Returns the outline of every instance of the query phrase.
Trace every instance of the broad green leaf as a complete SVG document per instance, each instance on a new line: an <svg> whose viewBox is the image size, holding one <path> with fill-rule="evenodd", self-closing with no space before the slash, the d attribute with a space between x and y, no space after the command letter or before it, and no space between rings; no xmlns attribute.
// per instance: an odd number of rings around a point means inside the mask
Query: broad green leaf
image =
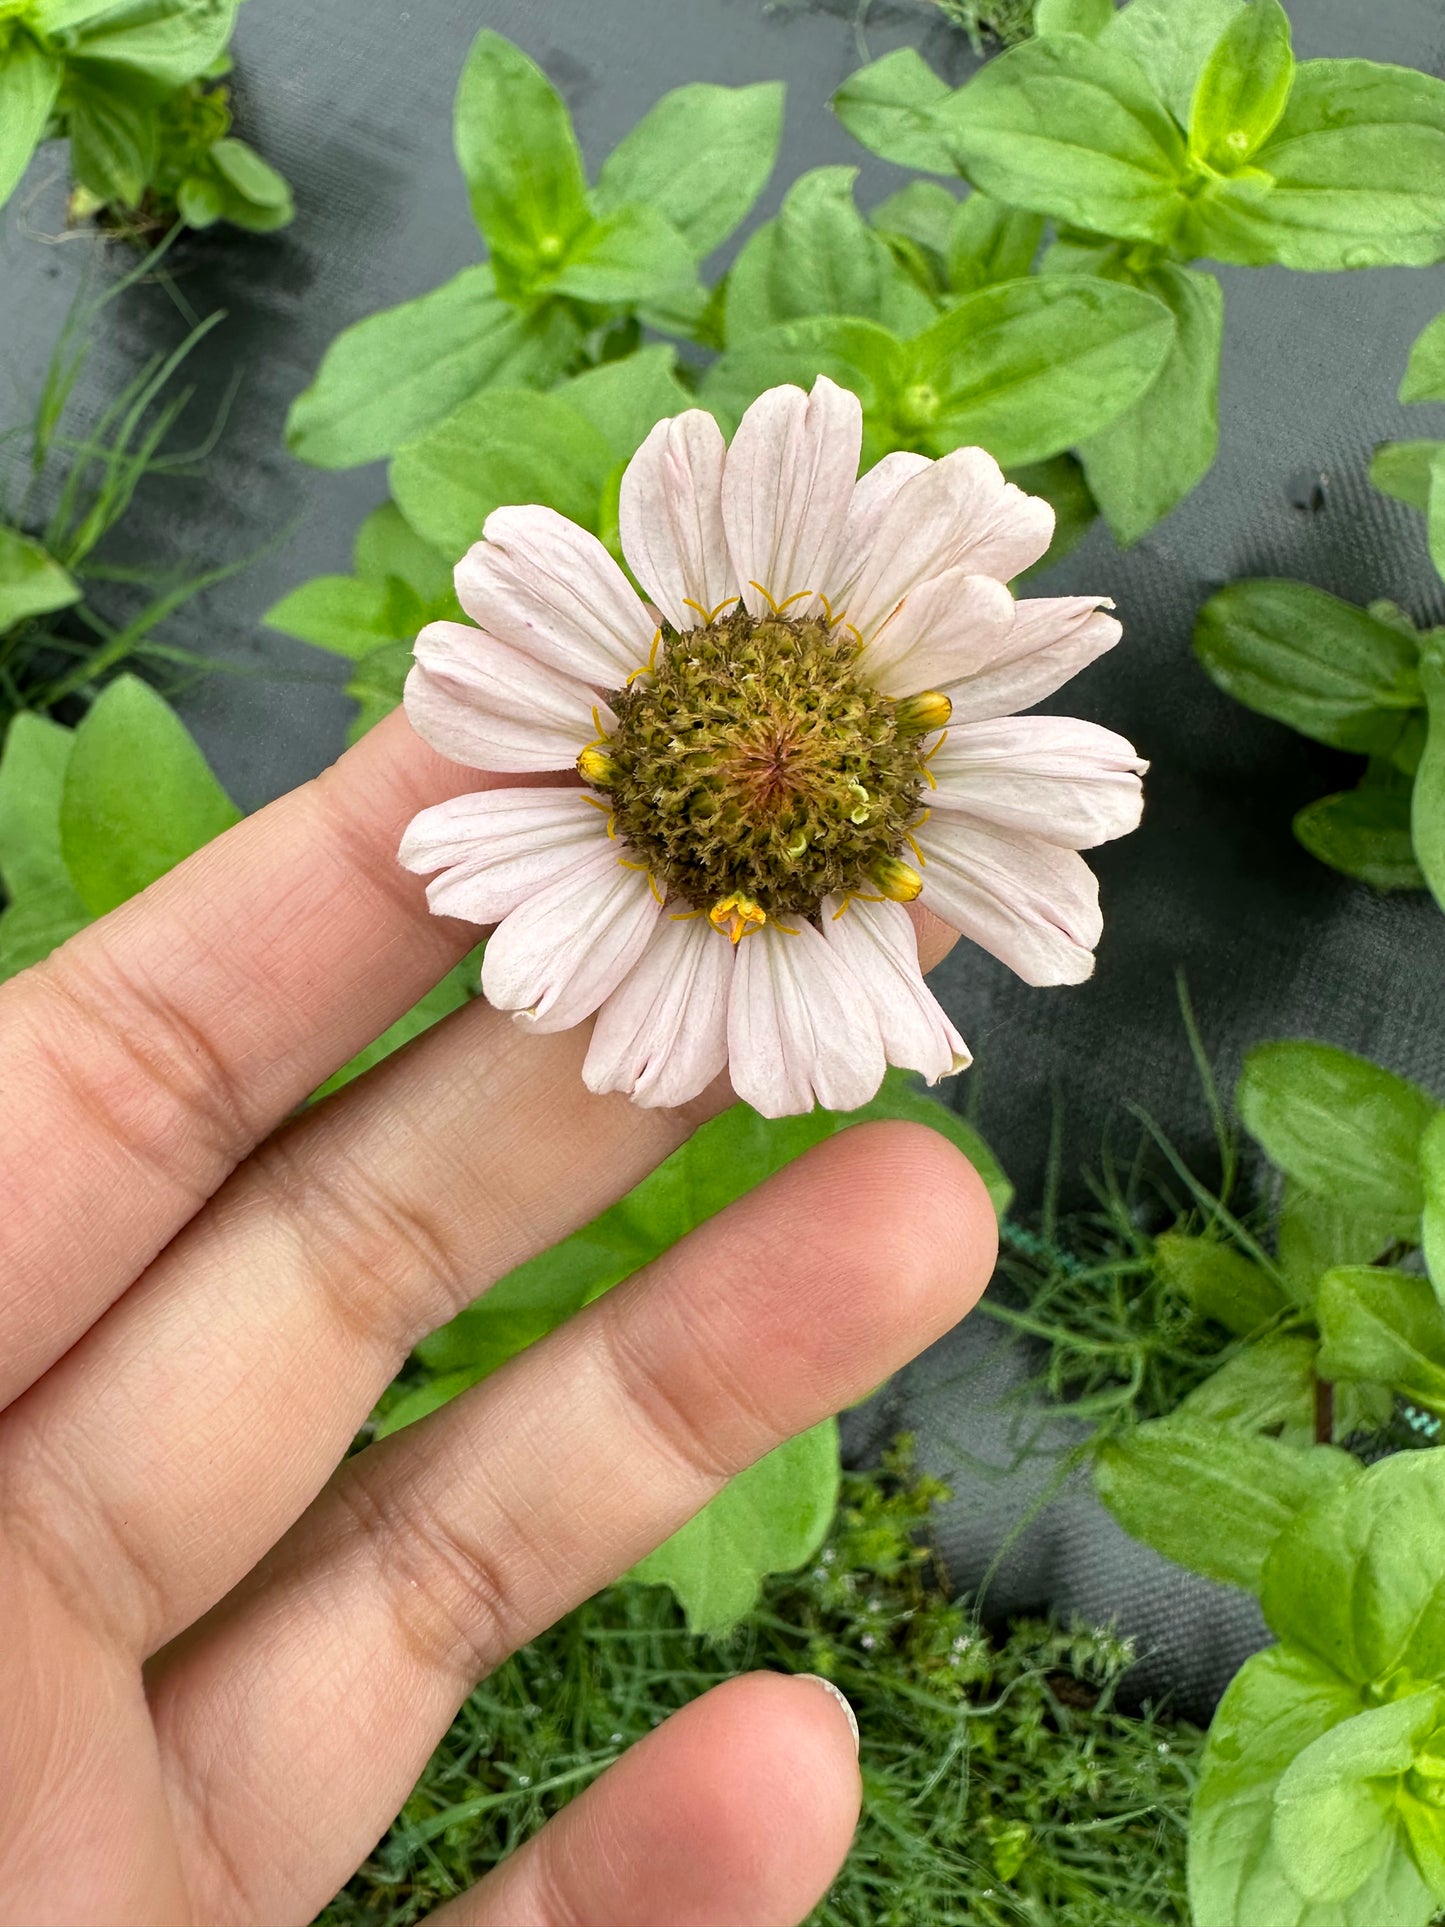
<svg viewBox="0 0 1445 1927"><path fill-rule="evenodd" d="M858 169L847 167L820 167L801 176L788 191L774 225L767 275L769 319L780 322L812 315L855 315L880 321L884 281L896 271L889 250L857 212L852 192Z"/></svg>
<svg viewBox="0 0 1445 1927"><path fill-rule="evenodd" d="M42 545L13 529L0 524L0 633L30 618L70 607L81 599L82 591L74 579L49 555Z"/></svg>
<svg viewBox="0 0 1445 1927"><path fill-rule="evenodd" d="M288 224L294 217L294 205L289 185L283 176L242 140L230 136L215 143L210 152L211 163L224 182L226 218L253 231L270 232Z"/></svg>
<svg viewBox="0 0 1445 1927"><path fill-rule="evenodd" d="M1272 1839L1275 1790L1284 1771L1313 1741L1364 1710L1359 1692L1306 1654L1278 1645L1249 1658L1229 1686L1211 1724L1192 1807L1188 1847L1189 1901L1193 1927L1344 1927L1363 1927L1362 1920L1312 1911L1288 1881Z"/></svg>
<svg viewBox="0 0 1445 1927"><path fill-rule="evenodd" d="M1445 1674L1445 1452L1403 1451L1368 1468L1351 1481L1310 1504L1283 1531L1266 1561L1261 1597L1266 1619L1280 1638L1304 1648L1345 1680L1398 1695L1416 1685L1433 1684Z"/></svg>
<svg viewBox="0 0 1445 1927"><path fill-rule="evenodd" d="M30 890L0 911L0 983L42 960L92 920L69 881Z"/></svg>
<svg viewBox="0 0 1445 1927"><path fill-rule="evenodd" d="M346 692L358 705L358 712L347 731L347 743L354 743L401 703L405 681L413 661L413 642L409 641L384 644L363 657L346 685Z"/></svg>
<svg viewBox="0 0 1445 1927"><path fill-rule="evenodd" d="M177 212L188 227L203 231L223 218L229 201L221 183L214 173L204 174L193 173L185 177L176 192Z"/></svg>
<svg viewBox="0 0 1445 1927"><path fill-rule="evenodd" d="M1319 1280L1329 1270L1342 1266L1368 1265L1379 1260L1401 1241L1399 1213L1362 1208L1347 1194L1317 1195L1286 1177L1277 1232L1277 1256L1284 1283L1300 1305L1312 1309Z"/></svg>
<svg viewBox="0 0 1445 1927"><path fill-rule="evenodd" d="M1275 1165L1311 1192L1335 1197L1365 1211L1392 1215L1404 1237L1418 1225L1423 1200L1418 1151L1423 1130L1440 1109L1433 1098L1417 1085L1356 1054L1328 1045L1300 1040L1260 1044L1247 1054L1235 1094L1241 1121Z"/></svg>
<svg viewBox="0 0 1445 1927"><path fill-rule="evenodd" d="M558 266L541 271L536 278L536 288L603 305L636 304L692 280L692 258L682 235L661 215L647 206L626 205L579 230Z"/></svg>
<svg viewBox="0 0 1445 1927"><path fill-rule="evenodd" d="M385 1059L480 993L479 972L482 946L478 946L405 1014L323 1083L313 1096L318 1100L340 1089Z"/></svg>
<svg viewBox="0 0 1445 1927"><path fill-rule="evenodd" d="M734 1479L685 1526L635 1566L627 1577L638 1584L667 1584L682 1605L690 1632L719 1634L729 1629L757 1603L765 1575L795 1570L813 1556L821 1544L836 1508L840 1477L837 1423L830 1419L782 1445Z"/></svg>
<svg viewBox="0 0 1445 1927"><path fill-rule="evenodd" d="M1445 1304L1445 1112L1441 1112L1427 1128L1421 1140L1421 1165L1425 1204L1422 1219L1422 1253L1436 1294Z"/></svg>
<svg viewBox="0 0 1445 1927"><path fill-rule="evenodd" d="M72 174L77 181L104 202L130 208L140 201L156 165L159 133L154 105L103 83L97 76L77 72L68 82L65 93Z"/></svg>
<svg viewBox="0 0 1445 1927"><path fill-rule="evenodd" d="M1095 1490L1126 1531L1182 1566L1221 1582L1258 1592L1270 1549L1303 1506L1359 1473L1355 1460L1331 1447L1298 1448L1271 1438L1244 1434L1229 1424L1174 1417L1145 1423L1106 1441L1098 1450L1094 1468Z"/></svg>
<svg viewBox="0 0 1445 1927"><path fill-rule="evenodd" d="M1167 309L1152 296L1122 284L1078 276L1033 277L988 288L965 298L909 345L910 370L896 419L901 432L926 452L937 456L963 444L981 444L1004 466L1040 461L1090 437L1132 403L1155 377L1169 349L1174 325Z"/></svg>
<svg viewBox="0 0 1445 1927"><path fill-rule="evenodd" d="M902 48L855 72L832 98L832 108L849 132L871 151L902 166L943 175L954 175L959 167L951 144L935 113L952 92L913 48Z"/></svg>
<svg viewBox="0 0 1445 1927"><path fill-rule="evenodd" d="M881 419L889 414L908 352L891 332L867 320L844 317L816 317L774 327L729 348L708 371L699 390L700 401L734 426L754 399L769 387L790 382L809 388L820 372L859 395L866 415ZM893 443L887 442L873 453L874 459Z"/></svg>
<svg viewBox="0 0 1445 1927"><path fill-rule="evenodd" d="M1114 0L1037 0L1033 21L1034 33L1039 36L1063 33L1079 34L1095 39L1113 19L1115 12Z"/></svg>
<svg viewBox="0 0 1445 1927"><path fill-rule="evenodd" d="M1199 615L1194 634L1194 651L1215 682L1236 700L1323 743L1368 754L1388 754L1398 740L1408 713L1422 703L1417 646L1413 639L1355 606L1303 583L1263 579L1234 582L1210 598Z"/></svg>
<svg viewBox="0 0 1445 1927"><path fill-rule="evenodd" d="M639 349L619 360L605 363L570 380L558 392L559 398L586 420L603 437L615 462L627 462L656 423L696 405L674 375L675 357L672 348L659 344Z"/></svg>
<svg viewBox="0 0 1445 1927"><path fill-rule="evenodd" d="M1207 59L1193 95L1188 124L1190 157L1207 168L1226 174L1247 164L1281 119L1290 94L1294 71L1289 17L1277 0L1253 0L1230 21Z"/></svg>
<svg viewBox="0 0 1445 1927"><path fill-rule="evenodd" d="M727 349L779 324L772 310L771 273L776 225L773 220L760 225L746 240L728 272L724 286L724 333Z"/></svg>
<svg viewBox="0 0 1445 1927"><path fill-rule="evenodd" d="M1080 449L1092 495L1121 546L1136 541L1190 493L1212 466L1218 446L1218 391L1224 315L1222 291L1213 274L1167 263L1141 276L1136 285L1163 302L1175 319L1173 336L1159 372L1135 403Z"/></svg>
<svg viewBox="0 0 1445 1927"><path fill-rule="evenodd" d="M500 34L483 29L469 50L455 98L454 137L457 159L468 187L474 218L509 280L528 285L538 274L560 265L577 236L592 223L583 164L567 106L541 69Z"/></svg>
<svg viewBox="0 0 1445 1927"><path fill-rule="evenodd" d="M599 212L606 214L629 202L650 205L682 234L694 258L700 260L727 239L760 196L775 163L781 132L785 90L781 82L734 87L695 82L667 93L628 133L602 165L594 197Z"/></svg>
<svg viewBox="0 0 1445 1927"><path fill-rule="evenodd" d="M402 581L424 603L442 602L452 591L454 559L423 540L406 520L394 502L387 502L370 514L359 528L354 545L354 571L365 580L385 583L390 577Z"/></svg>
<svg viewBox="0 0 1445 1927"><path fill-rule="evenodd" d="M334 575L312 578L269 607L262 618L265 625L330 652L358 659L380 645L399 640L402 633L392 617L397 601L388 583Z"/></svg>
<svg viewBox="0 0 1445 1927"><path fill-rule="evenodd" d="M1445 1407L1445 1314L1428 1280L1404 1272L1358 1267L1328 1271L1319 1282L1316 1311L1321 1337L1319 1371L1327 1379L1370 1382L1388 1386L1417 1403L1437 1411Z"/></svg>
<svg viewBox="0 0 1445 1927"><path fill-rule="evenodd" d="M141 88L158 100L203 73L225 49L234 23L236 0L127 0L85 20L67 51L68 65L104 82L103 75L119 70L123 84Z"/></svg>
<svg viewBox="0 0 1445 1927"><path fill-rule="evenodd" d="M1245 0L1130 0L1105 27L1099 39L1109 53L1126 56L1137 63L1181 127L1187 126L1198 79L1216 45L1242 9Z"/></svg>
<svg viewBox="0 0 1445 1927"><path fill-rule="evenodd" d="M1355 1898L1378 1871L1384 1858L1401 1850L1395 1800L1401 1779L1441 1720L1442 1695L1433 1688L1363 1711L1312 1741L1285 1769L1274 1792L1275 1812L1272 1841L1290 1885L1310 1901L1360 1903Z"/></svg>
<svg viewBox="0 0 1445 1927"><path fill-rule="evenodd" d="M1445 257L1445 82L1411 69L1356 59L1306 61L1299 66L1284 117L1254 157L1253 168L1269 178L1266 192L1253 180L1219 182L1216 193L1200 201L1200 248L1221 260L1256 265L1271 262L1297 269L1322 271L1390 265L1427 266Z"/></svg>
<svg viewBox="0 0 1445 1927"><path fill-rule="evenodd" d="M1186 1421L1205 1421L1227 1425L1248 1433L1267 1433L1295 1447L1313 1444L1316 1341L1303 1333L1269 1333L1237 1351L1181 1400L1172 1415Z"/></svg>
<svg viewBox="0 0 1445 1927"><path fill-rule="evenodd" d="M1427 706L1429 725L1424 751L1415 775L1411 819L1412 840L1416 859L1437 904L1445 910L1445 632L1435 631L1425 642L1421 650L1420 671Z"/></svg>
<svg viewBox="0 0 1445 1927"><path fill-rule="evenodd" d="M1417 338L1412 347L1406 371L1399 389L1399 398L1403 403L1445 401L1445 312L1434 318Z"/></svg>
<svg viewBox="0 0 1445 1927"><path fill-rule="evenodd" d="M59 89L62 71L60 61L44 50L22 29L14 29L8 46L0 44L0 207L6 202L24 174L43 135Z"/></svg>
<svg viewBox="0 0 1445 1927"><path fill-rule="evenodd" d="M311 386L293 402L287 421L287 440L293 454L320 467L342 468L384 457L428 431L475 393L491 386L548 386L561 372L579 338L577 323L558 305L550 304L534 317L525 316L497 295L490 266L472 266L427 295L371 316L345 330L332 343Z"/></svg>
<svg viewBox="0 0 1445 1927"><path fill-rule="evenodd" d="M1135 62L1075 34L1030 40L991 61L934 112L937 123L970 181L1005 203L1050 215L1057 221L1103 233L1167 245L1172 240L1182 206L1178 187L1188 167L1183 135Z"/></svg>
<svg viewBox="0 0 1445 1927"><path fill-rule="evenodd" d="M1411 806L1413 782L1381 759L1373 759L1365 776L1353 790L1326 796L1298 811L1293 821L1294 834L1303 847L1324 863L1379 890L1421 889L1426 882L1416 862L1411 837Z"/></svg>
<svg viewBox="0 0 1445 1927"><path fill-rule="evenodd" d="M1029 275L1041 241L1046 219L1041 215L1007 207L976 188L955 210L944 259L949 285L955 294L965 295L998 283L1020 279Z"/></svg>
<svg viewBox="0 0 1445 1927"><path fill-rule="evenodd" d="M8 897L16 900L32 892L72 888L60 844L60 806L74 732L36 713L20 711L11 720L0 756L0 880Z"/></svg>
<svg viewBox="0 0 1445 1927"><path fill-rule="evenodd" d="M485 1372L473 1365L409 1388L393 1402L388 1402L375 1421L372 1437L379 1441L429 1415L479 1382Z"/></svg>
<svg viewBox="0 0 1445 1927"><path fill-rule="evenodd" d="M443 423L398 453L390 469L391 491L404 517L425 540L458 557L481 536L486 517L499 505L540 502L584 526L595 527L601 490L614 463L611 450L600 432L578 411L557 396L522 390L488 389L456 409Z"/></svg>
<svg viewBox="0 0 1445 1927"><path fill-rule="evenodd" d="M1015 486L1049 501L1055 512L1055 527L1049 550L1017 579L1020 584L1065 558L1081 541L1096 519L1097 509L1080 465L1071 455L1061 455L1043 463L1018 466L1009 471L1008 478Z"/></svg>
<svg viewBox="0 0 1445 1927"><path fill-rule="evenodd" d="M930 257L933 269L940 273L952 242L955 222L963 205L953 191L938 181L914 180L871 210L869 221L878 233L901 238ZM985 206L993 207L986 197L982 197Z"/></svg>
<svg viewBox="0 0 1445 1927"><path fill-rule="evenodd" d="M1445 577L1445 450L1437 450L1431 460L1428 481L1426 507L1428 544L1432 561L1438 573Z"/></svg>
<svg viewBox="0 0 1445 1927"><path fill-rule="evenodd" d="M1426 440L1384 443L1377 447L1370 465L1369 478L1374 487L1422 512L1429 508L1431 466L1445 447L1445 442Z"/></svg>
<svg viewBox="0 0 1445 1927"><path fill-rule="evenodd" d="M1222 1241L1172 1232L1161 1235L1154 1243L1154 1266L1167 1283L1184 1295L1200 1313L1242 1336L1250 1336L1292 1305L1290 1298L1262 1267Z"/></svg>
<svg viewBox="0 0 1445 1927"><path fill-rule="evenodd" d="M106 686L77 728L65 777L60 819L62 851L76 889L87 910L96 917L113 909L240 820L240 814L215 779L194 740L168 703L136 677L125 675Z"/></svg>

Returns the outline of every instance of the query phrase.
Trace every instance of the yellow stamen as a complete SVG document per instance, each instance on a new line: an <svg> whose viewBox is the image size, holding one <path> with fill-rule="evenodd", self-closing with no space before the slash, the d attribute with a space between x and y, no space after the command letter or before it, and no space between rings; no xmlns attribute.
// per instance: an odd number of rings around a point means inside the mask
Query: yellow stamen
<svg viewBox="0 0 1445 1927"><path fill-rule="evenodd" d="M768 590L759 582L750 580L749 585L755 589L767 602L774 615L779 615L781 612L778 605Z"/></svg>
<svg viewBox="0 0 1445 1927"><path fill-rule="evenodd" d="M723 898L706 912L711 926L721 934L726 934L735 947L747 934L762 927L768 920L765 911L753 900L738 892Z"/></svg>
<svg viewBox="0 0 1445 1927"><path fill-rule="evenodd" d="M890 856L876 862L871 873L873 880L886 899L904 903L915 900L923 888L923 879L919 873L899 858Z"/></svg>
<svg viewBox="0 0 1445 1927"><path fill-rule="evenodd" d="M951 698L939 691L925 691L895 703L895 721L900 732L910 735L925 735L944 728L950 719L952 708Z"/></svg>
<svg viewBox="0 0 1445 1927"><path fill-rule="evenodd" d="M636 679L654 672L657 654L663 632L659 626L655 631L648 659L645 665L630 672L625 681L625 686L629 687Z"/></svg>
<svg viewBox="0 0 1445 1927"><path fill-rule="evenodd" d="M601 747L590 745L579 754L576 765L579 774L585 782L595 787L605 789L611 788L618 774L617 766L612 757Z"/></svg>
<svg viewBox="0 0 1445 1927"><path fill-rule="evenodd" d="M815 592L810 589L805 589L794 593L785 599L777 608L777 613L781 613L794 603L805 600L813 596Z"/></svg>

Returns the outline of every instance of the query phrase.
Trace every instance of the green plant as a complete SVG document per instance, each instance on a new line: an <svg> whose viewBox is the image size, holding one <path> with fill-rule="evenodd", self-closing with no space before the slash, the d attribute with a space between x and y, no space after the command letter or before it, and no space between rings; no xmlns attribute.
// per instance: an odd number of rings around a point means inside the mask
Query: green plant
<svg viewBox="0 0 1445 1927"><path fill-rule="evenodd" d="M229 69L228 45L239 0L9 0L0 10L0 206L9 198L42 138L67 138L76 190L72 210L81 215L102 211L118 226L145 234L165 229L177 218L194 228L224 220L260 232L285 225L293 216L290 189L278 172L232 133L228 91L218 83Z"/></svg>
<svg viewBox="0 0 1445 1927"><path fill-rule="evenodd" d="M1112 0L1039 0L1034 36L952 91L911 49L899 50L852 76L833 106L852 133L875 152L911 168L969 179L975 191L955 219L1002 227L1023 211L1052 221L1056 237L1042 264L1050 279L1078 273L1148 293L1168 308L1175 323L1166 358L1149 372L1132 407L1084 437L1080 453L1091 491L1119 540L1134 541L1182 499L1207 471L1215 454L1223 301L1218 282L1197 260L1320 271L1391 264L1428 265L1445 257L1445 83L1415 71L1358 60L1293 60L1288 17L1276 0L1134 0L1117 12Z"/></svg>
<svg viewBox="0 0 1445 1927"><path fill-rule="evenodd" d="M1007 47L1027 38L1033 30L1035 0L930 0L951 23L967 34L976 52L982 52L987 40Z"/></svg>
<svg viewBox="0 0 1445 1927"><path fill-rule="evenodd" d="M758 1607L723 1640L692 1636L665 1590L629 1584L610 1588L518 1654L471 1696L386 1839L321 1919L321 1927L405 1927L474 1881L663 1716L743 1668L810 1671L835 1679L856 1707L862 1732L863 1820L847 1864L812 1919L820 1927L1027 1927L1066 1919L1072 1927L1184 1927L1183 1822L1201 1739L1191 1727L1119 1713L1113 1695L1132 1652L1106 1633L1021 1621L995 1640L981 1630L966 1604L941 1591L926 1527L942 1487L914 1472L906 1439L877 1472L843 1474L841 1502L821 1550L800 1572L766 1580Z"/></svg>

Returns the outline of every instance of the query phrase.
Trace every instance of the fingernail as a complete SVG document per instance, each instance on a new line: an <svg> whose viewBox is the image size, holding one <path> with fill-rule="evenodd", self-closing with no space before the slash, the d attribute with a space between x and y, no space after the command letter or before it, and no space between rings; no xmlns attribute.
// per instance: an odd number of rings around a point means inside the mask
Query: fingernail
<svg viewBox="0 0 1445 1927"><path fill-rule="evenodd" d="M856 1757L860 1752L860 1736L858 1722L850 1702L837 1685L827 1678L815 1674L807 1673L795 1676L815 1683L833 1698L844 1714L848 1723Z"/></svg>

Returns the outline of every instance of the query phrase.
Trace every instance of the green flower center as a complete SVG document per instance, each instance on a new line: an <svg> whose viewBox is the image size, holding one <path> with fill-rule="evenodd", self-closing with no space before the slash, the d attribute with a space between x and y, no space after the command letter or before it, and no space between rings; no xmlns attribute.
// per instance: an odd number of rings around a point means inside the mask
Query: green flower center
<svg viewBox="0 0 1445 1927"><path fill-rule="evenodd" d="M769 917L812 917L830 892L916 895L917 877L896 859L918 819L926 777L917 699L901 704L878 693L857 676L857 640L817 619L751 618L739 607L716 623L679 635L665 628L657 667L608 699L618 718L617 732L578 761L585 777L609 792L615 825L661 888L708 912L742 898L742 923L731 925L734 938ZM946 700L935 696L930 715L947 714Z"/></svg>

